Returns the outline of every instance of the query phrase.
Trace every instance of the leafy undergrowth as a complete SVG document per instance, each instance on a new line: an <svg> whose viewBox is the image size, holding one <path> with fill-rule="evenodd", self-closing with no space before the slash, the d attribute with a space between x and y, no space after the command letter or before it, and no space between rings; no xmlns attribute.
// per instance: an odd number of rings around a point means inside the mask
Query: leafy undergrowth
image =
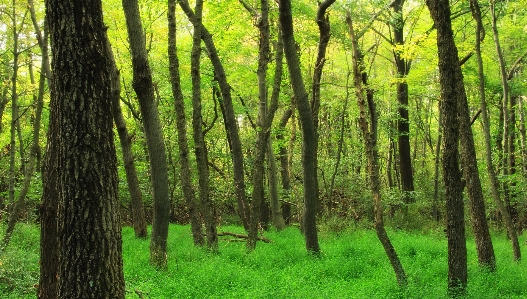
<svg viewBox="0 0 527 299"><path fill-rule="evenodd" d="M139 293L145 298L446 298L447 255L445 237L440 233L431 232L426 235L401 231L390 231L390 236L408 275L409 285L404 291L398 288L394 274L374 231L362 229L337 233L320 233L321 257L314 257L306 254L302 237L297 228L289 228L281 232L266 232L265 236L273 241L270 245L259 241L256 251L250 254L245 252L245 243L235 241L230 237L220 237L219 254L213 254L193 246L189 226L171 225L168 244L169 267L167 271L157 271L149 265L149 240L134 239L133 228L123 228L123 253L127 298L140 298ZM469 260L469 281L467 298L527 298L527 268L524 262L512 263L510 244L504 235L497 233L493 238L498 266L497 272L490 273L478 267L473 239L468 240ZM38 227L23 225L17 228L12 244L0 260L0 298L35 298L34 286L38 281ZM220 231L243 233L243 229L236 227L221 227Z"/></svg>

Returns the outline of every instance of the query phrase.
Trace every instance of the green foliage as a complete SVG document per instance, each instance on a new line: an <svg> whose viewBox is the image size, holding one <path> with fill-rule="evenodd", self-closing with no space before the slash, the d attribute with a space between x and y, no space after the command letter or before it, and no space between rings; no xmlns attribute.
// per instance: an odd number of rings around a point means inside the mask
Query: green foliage
<svg viewBox="0 0 527 299"><path fill-rule="evenodd" d="M264 234L272 243L259 243L255 252L246 254L245 244L229 237L220 237L220 254L213 254L193 246L189 226L171 225L168 243L169 268L165 271L156 271L149 263L149 240L135 239L132 227L123 227L123 257L127 294L126 298L138 298L137 292L141 292L145 298L446 298L447 254L446 237L441 229L431 230L426 234L401 231L388 231L408 275L409 286L401 290L397 285L393 271L373 230L348 226L337 234L328 230L320 234L322 251L321 257L315 258L306 254L302 237L298 229L291 227L281 232L270 231ZM468 298L523 298L527 297L526 264L513 262L510 245L504 233L493 233L498 269L494 274L478 267L474 239L468 238L469 273ZM15 231L11 245L0 258L0 298L34 298L38 279L38 226L20 224ZM219 230L242 233L242 227L226 226Z"/></svg>

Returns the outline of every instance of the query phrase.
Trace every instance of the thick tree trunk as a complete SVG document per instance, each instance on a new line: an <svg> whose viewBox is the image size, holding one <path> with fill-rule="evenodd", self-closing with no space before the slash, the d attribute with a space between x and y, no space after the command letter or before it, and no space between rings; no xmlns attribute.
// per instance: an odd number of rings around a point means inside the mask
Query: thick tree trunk
<svg viewBox="0 0 527 299"><path fill-rule="evenodd" d="M171 81L172 93L174 97L174 103L176 115L176 124L178 135L178 143L180 163L180 177L185 200L190 217L192 234L195 245L201 246L205 245L200 216L195 193L192 183L192 173L190 167L188 141L187 134L184 99L181 86L179 70L179 62L177 54L176 37L176 0L169 0L168 7L168 26L169 30L168 37L168 50L169 66Z"/></svg>
<svg viewBox="0 0 527 299"><path fill-rule="evenodd" d="M383 219L383 211L381 195L381 184L380 180L377 143L377 131L378 117L375 103L373 97L374 91L368 87L367 74L364 70L363 61L363 55L358 45L358 41L354 32L352 19L348 11L346 19L348 25L352 47L353 79L360 113L359 120L359 126L362 132L365 148L367 155L370 186L373 196L375 217L374 226L378 237L394 270L399 286L407 286L407 278L401 263L385 229ZM368 116L370 122L368 125Z"/></svg>
<svg viewBox="0 0 527 299"><path fill-rule="evenodd" d="M111 108L112 58L102 17L102 3L98 0L88 0L84 2L47 0L46 8L50 29L53 58L53 71L51 89L51 113L47 171L44 186L45 196L56 195L58 200L58 243L44 244L44 248L52 246L59 250L58 269L58 298L124 298L124 279L121 254L121 229L118 211L118 183ZM48 238L43 241L53 242Z"/></svg>
<svg viewBox="0 0 527 299"><path fill-rule="evenodd" d="M210 197L209 175L208 162L208 154L206 145L204 140L201 97L201 78L200 67L201 45L202 18L203 0L196 0L195 15L192 21L194 27L193 38L193 43L191 55L192 96L193 116L192 120L194 144L194 148L199 178L200 202L204 220L207 239L207 245L210 251L218 251L218 241L214 209Z"/></svg>
<svg viewBox="0 0 527 299"><path fill-rule="evenodd" d="M151 263L155 266L161 268L166 268L167 260L166 251L169 221L169 209L168 170L165 146L159 118L157 106L154 95L154 90L151 71L149 65L145 42L145 38L142 27L140 14L137 0L123 0L122 3L125 15L132 59L133 75L133 87L137 95L142 115L150 163L151 180L153 192L154 204L154 211L151 236L150 257Z"/></svg>
<svg viewBox="0 0 527 299"><path fill-rule="evenodd" d="M443 133L443 151L442 158L443 178L445 186L447 231L448 247L448 288L451 295L455 295L464 292L467 284L467 256L464 217L463 189L459 164L459 125L458 108L464 94L463 80L456 46L454 40L450 17L450 8L448 0L427 0L427 5L437 30L437 43L439 59L439 71L441 91L441 110Z"/></svg>
<svg viewBox="0 0 527 299"><path fill-rule="evenodd" d="M304 206L303 225L306 243L306 249L310 252L316 254L320 253L316 223L316 209L318 202L318 194L316 188L316 167L315 163L316 149L316 133L313 121L312 112L309 104L308 97L303 80L298 57L296 51L295 42L293 34L293 24L290 0L279 0L279 16L282 29L282 36L284 44L284 51L289 71L291 84L293 89L300 119L302 124L303 138L302 158L304 187Z"/></svg>

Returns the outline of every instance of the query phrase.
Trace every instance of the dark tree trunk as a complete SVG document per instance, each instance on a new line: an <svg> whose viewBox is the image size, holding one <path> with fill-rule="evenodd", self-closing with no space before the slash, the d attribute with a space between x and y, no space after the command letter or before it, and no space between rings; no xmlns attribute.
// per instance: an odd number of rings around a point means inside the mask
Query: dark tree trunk
<svg viewBox="0 0 527 299"><path fill-rule="evenodd" d="M127 183L131 201L132 219L135 235L138 238L147 238L148 234L143 200L133 156L132 149L131 137L128 132L120 104L120 77L119 72L114 64L115 71L113 72L114 78L112 78L112 109L113 117L119 137L122 153Z"/></svg>
<svg viewBox="0 0 527 299"><path fill-rule="evenodd" d="M180 163L180 173L183 192L190 217L192 234L195 245L203 246L205 243L203 236L202 226L195 193L192 183L192 175L190 167L188 142L187 135L184 100L180 81L179 66L179 62L177 54L176 39L176 0L169 0L168 7L168 26L169 30L168 37L168 49L169 67L171 79L172 93L174 97L174 103L176 115L176 124L178 135L178 143Z"/></svg>
<svg viewBox="0 0 527 299"><path fill-rule="evenodd" d="M238 207L238 212L246 230L249 230L249 213L245 191L246 191L244 176L244 167L242 147L240 138L238 125L234 111L230 89L223 66L213 41L212 36L206 27L202 26L201 35L207 49L208 54L214 69L214 75L220 86L222 98L225 125L233 162L234 174L234 184ZM180 0L179 4L192 23L195 17L194 13L190 7L187 0Z"/></svg>
<svg viewBox="0 0 527 299"><path fill-rule="evenodd" d="M450 17L450 8L448 0L427 0L427 5L437 30L437 42L439 61L439 70L441 94L441 110L443 133L443 151L442 158L443 178L445 186L447 231L448 247L448 288L451 295L455 295L464 292L467 282L467 255L464 218L463 189L459 164L459 153L458 149L460 129L459 105L465 93L462 81L463 80L456 46L454 40Z"/></svg>
<svg viewBox="0 0 527 299"><path fill-rule="evenodd" d="M161 268L166 268L167 261L166 250L168 233L170 204L169 203L168 170L166 151L158 113L158 110L154 95L154 90L151 71L149 65L145 42L145 38L142 27L140 14L137 0L123 0L122 3L125 15L132 59L133 75L133 86L138 98L143 121L150 163L151 180L153 192L154 204L154 211L151 236L150 257L151 263L155 266Z"/></svg>
<svg viewBox="0 0 527 299"><path fill-rule="evenodd" d="M318 8L316 18L319 31L319 38L316 62L314 68L312 85L311 110L315 134L315 145L314 152L318 154L318 138L319 114L321 102L321 81L323 72L323 68L326 60L325 56L331 35L330 27L329 14L326 13L328 9L336 0L326 0L322 2L318 2ZM315 192L319 194L319 189L318 174L315 178ZM314 155L314 159L315 171L318 171L318 155ZM323 210L321 208L319 212Z"/></svg>
<svg viewBox="0 0 527 299"><path fill-rule="evenodd" d="M193 39L193 43L191 55L192 96L193 115L192 122L193 127L194 149L198 171L201 209L204 217L207 240L207 245L210 251L218 251L218 239L215 224L216 223L214 209L210 197L210 188L208 162L208 154L202 126L203 122L202 116L201 91L201 78L200 67L201 45L202 17L203 0L196 0L195 15L192 21L194 28Z"/></svg>
<svg viewBox="0 0 527 299"><path fill-rule="evenodd" d="M407 286L407 278L403 267L384 227L380 177L378 157L377 140L377 135L378 117L375 103L373 98L374 90L368 87L368 75L364 70L363 59L363 55L354 32L353 23L350 15L348 11L346 19L348 25L352 46L353 60L353 79L360 113L359 120L359 126L362 132L363 139L368 161L368 171L370 182L370 187L373 195L375 216L374 225L378 238L381 243L394 270L399 286Z"/></svg>
<svg viewBox="0 0 527 299"><path fill-rule="evenodd" d="M124 298L125 289L121 254L121 228L119 218L118 186L116 154L114 144L111 98L112 59L106 34L107 29L102 20L102 4L100 0L74 1L47 0L46 7L50 30L53 56L53 72L51 84L51 105L47 168L44 188L46 196L55 195L58 201L58 272L53 274L58 277L58 298ZM53 244L42 244L43 248L57 245L52 239L46 238L44 242L53 242Z"/></svg>
<svg viewBox="0 0 527 299"><path fill-rule="evenodd" d="M402 52L394 50L395 63L397 74L397 95L399 116L397 122L398 134L399 166L404 203L409 203L413 200L412 196L408 192L414 191L413 174L409 130L408 95L408 85L406 81L406 77L410 70L410 62L402 56ZM404 37L404 20L402 11L405 0L395 0L392 5L395 15L393 25L393 42L394 46L404 46L405 42Z"/></svg>
<svg viewBox="0 0 527 299"><path fill-rule="evenodd" d="M303 167L304 193L304 205L303 226L306 243L306 248L310 253L319 254L320 250L316 225L316 210L318 202L318 194L316 188L316 167L315 163L316 149L316 133L313 121L312 112L309 104L308 97L303 80L298 56L297 55L293 33L293 24L290 0L279 0L279 13L280 23L282 27L282 36L284 44L284 51L289 71L291 84L293 89L302 127L303 135L302 163Z"/></svg>
<svg viewBox="0 0 527 299"><path fill-rule="evenodd" d="M282 215L286 224L289 225L291 222L291 213L290 194L291 190L290 175L287 146L286 148L283 133L288 121L292 114L292 109L288 108L284 112L280 120L279 126L281 131L276 135L276 139L280 141L279 150L280 166L281 180L283 192L281 196L283 200L282 205Z"/></svg>

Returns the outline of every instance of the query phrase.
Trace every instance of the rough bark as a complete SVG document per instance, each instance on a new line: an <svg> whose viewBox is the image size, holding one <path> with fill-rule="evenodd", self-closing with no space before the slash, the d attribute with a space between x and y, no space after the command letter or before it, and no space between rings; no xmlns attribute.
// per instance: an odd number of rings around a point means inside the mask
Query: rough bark
<svg viewBox="0 0 527 299"><path fill-rule="evenodd" d="M437 42L439 61L439 69L441 100L441 110L443 133L442 160L443 178L445 187L446 210L448 253L448 288L451 295L455 295L464 292L467 282L467 256L464 217L463 189L459 164L459 153L458 149L459 141L459 103L464 92L463 85L458 83L463 80L456 46L454 40L450 16L449 0L427 0L427 5L437 30Z"/></svg>
<svg viewBox="0 0 527 299"><path fill-rule="evenodd" d="M192 123L193 129L194 149L198 171L200 202L206 229L207 243L209 250L213 251L217 251L218 247L218 240L214 217L215 215L210 196L209 176L207 147L204 138L202 113L201 94L201 78L200 67L201 45L202 17L203 0L196 0L195 14L192 20L194 29L193 36L193 44L191 54L192 99L193 113Z"/></svg>
<svg viewBox="0 0 527 299"><path fill-rule="evenodd" d="M374 93L372 89L368 87L367 79L368 75L364 70L363 59L363 55L354 32L353 24L349 11L346 16L352 47L353 79L360 113L359 118L359 126L362 132L368 163L368 171L370 182L370 187L373 195L375 216L374 225L378 238L381 243L394 270L399 286L405 287L407 284L407 278L403 267L384 227L380 177L378 157L377 140L377 132L378 116L374 99L373 97Z"/></svg>
<svg viewBox="0 0 527 299"><path fill-rule="evenodd" d="M316 132L314 126L312 112L309 104L308 95L303 80L298 56L296 50L293 32L293 24L290 0L279 0L279 17L282 30L282 36L284 44L284 52L286 59L290 76L290 80L295 97L298 111L302 125L303 139L302 155L304 202L303 225L307 251L316 254L320 253L316 223L316 210L319 198L316 188L316 170L315 166L316 144Z"/></svg>
<svg viewBox="0 0 527 299"><path fill-rule="evenodd" d="M51 114L48 152L49 160L47 175L52 175L44 180L44 191L51 189L51 194L58 197L58 247L59 252L58 267L58 298L124 298L124 279L121 255L121 229L118 211L118 183L111 108L111 64L105 26L102 19L102 4L100 0L88 0L84 2L48 0L46 4L53 57L53 73L51 83ZM55 242L45 246L57 246Z"/></svg>
<svg viewBox="0 0 527 299"><path fill-rule="evenodd" d="M192 182L192 173L190 168L189 151L187 134L184 99L181 86L179 68L179 60L177 55L176 36L176 0L169 0L168 5L168 48L169 68L171 80L171 85L176 115L176 124L178 135L178 142L180 166L180 176L183 193L190 217L193 240L195 245L202 246L206 244L203 236L201 221L195 191Z"/></svg>
<svg viewBox="0 0 527 299"><path fill-rule="evenodd" d="M234 184L238 207L238 212L246 230L249 230L249 213L246 195L246 190L244 178L244 160L238 125L233 107L231 92L223 65L219 57L218 52L214 44L212 36L206 27L202 26L201 35L206 47L209 58L213 66L215 78L218 82L221 90L224 119L230 149L233 163L234 175ZM180 0L179 4L191 22L195 17L194 13L190 7L187 0Z"/></svg>
<svg viewBox="0 0 527 299"><path fill-rule="evenodd" d="M125 14L129 41L132 58L133 76L133 81L132 85L137 95L142 117L150 163L151 180L153 193L154 207L150 251L150 260L153 265L160 268L166 268L167 258L166 254L169 220L169 209L168 169L165 145L161 129L158 110L154 95L154 88L145 43L145 36L143 32L138 4L138 0L123 0L122 4Z"/></svg>

